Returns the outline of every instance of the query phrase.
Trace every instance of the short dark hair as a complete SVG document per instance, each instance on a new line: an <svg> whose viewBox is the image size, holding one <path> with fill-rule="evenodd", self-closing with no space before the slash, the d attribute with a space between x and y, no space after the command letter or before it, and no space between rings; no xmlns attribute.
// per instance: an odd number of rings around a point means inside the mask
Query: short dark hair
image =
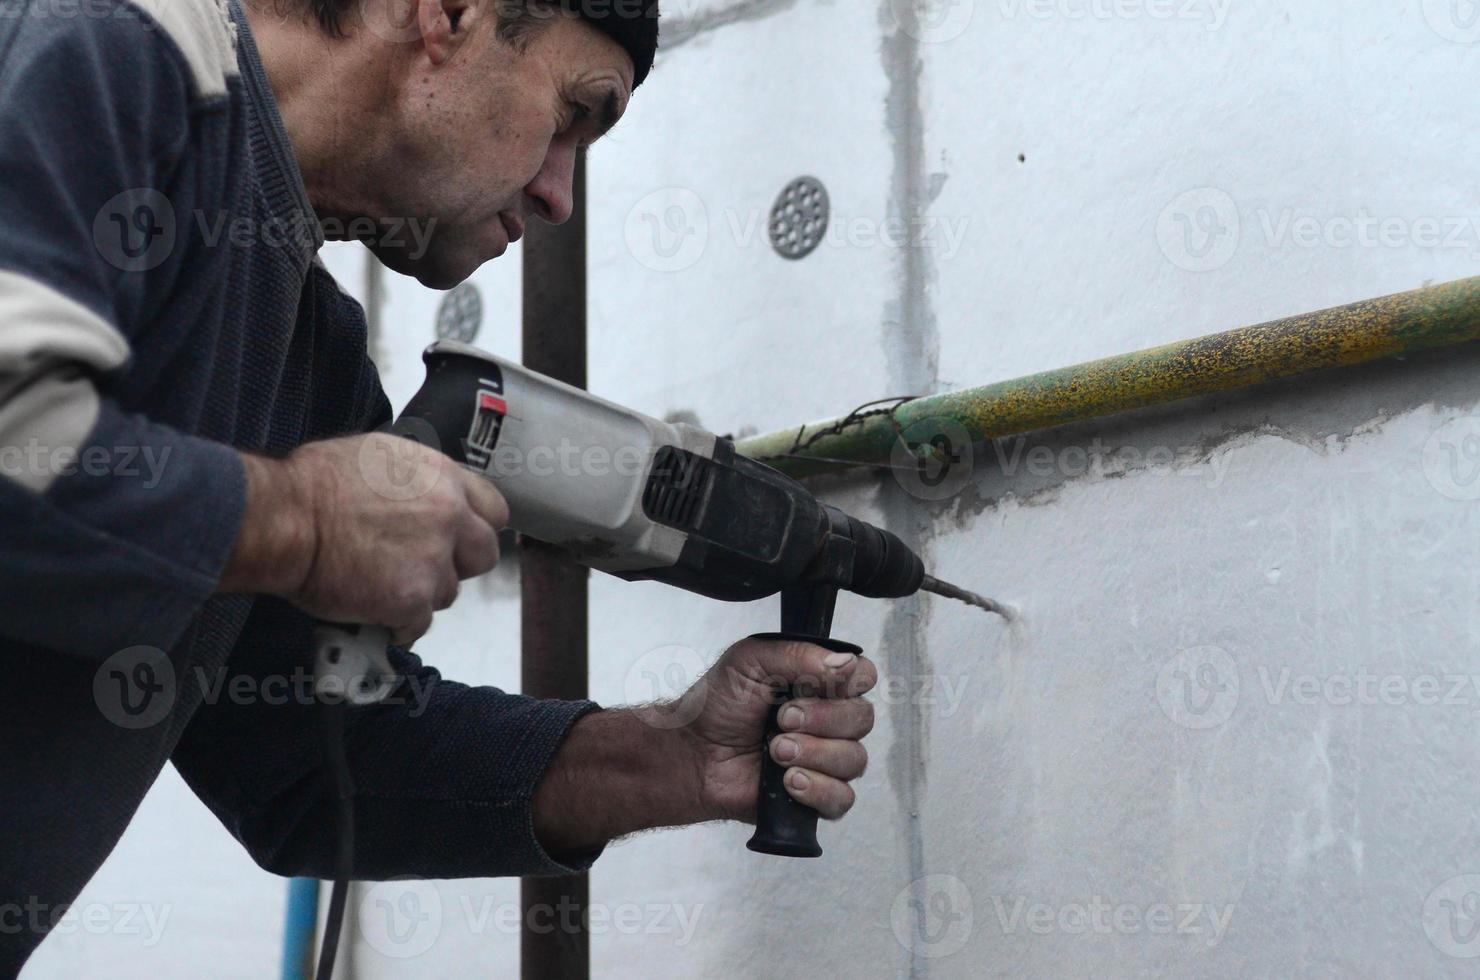
<svg viewBox="0 0 1480 980"><path fill-rule="evenodd" d="M498 21L497 36L506 43L522 48L541 24L549 21L552 14L558 11L560 0L490 0ZM308 11L326 33L333 37L344 37L342 17L363 0L284 0L287 6L306 5Z"/></svg>

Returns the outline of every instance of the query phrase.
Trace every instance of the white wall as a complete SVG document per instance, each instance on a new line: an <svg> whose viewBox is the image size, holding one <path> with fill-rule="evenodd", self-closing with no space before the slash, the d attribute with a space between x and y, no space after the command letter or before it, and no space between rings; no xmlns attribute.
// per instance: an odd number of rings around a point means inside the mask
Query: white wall
<svg viewBox="0 0 1480 980"><path fill-rule="evenodd" d="M593 939L594 974L602 977L1468 975L1479 952L1480 832L1476 571L1480 486L1455 484L1443 452L1477 445L1475 351L1458 350L1075 427L978 453L969 484L936 502L887 477L829 482L829 498L908 537L940 575L1011 601L1024 613L1013 629L947 601L842 602L835 631L868 647L888 679L855 814L824 831L825 858L801 865L746 853L744 828L719 825L642 837L614 847L592 872L593 902L622 925ZM961 388L1474 273L1480 245L1474 69L1480 35L1447 0L1354 4L1325 0L917 0L923 23L906 0L687 0L667 29L671 42L626 120L591 158L591 388L654 414L690 413L718 433L761 431L838 414L872 398ZM43 948L30 975L59 976L102 961L120 972L259 976L276 962L282 886L253 869L169 775L82 901L165 895L177 908L160 944L56 937ZM656 587L595 578L592 591L592 692L606 704L653 694L647 671L689 679L735 638L774 626L775 604L728 607ZM371 912L354 957L364 977L513 973L519 943L498 912L518 899L512 881L436 884L441 913L429 950L401 959ZM517 585L508 569L492 576L440 621L424 648L457 679L517 686ZM803 262L782 261L765 242L765 213L786 181L817 175L833 196L833 237ZM387 384L399 405L415 388L438 297L398 279L384 314ZM489 312L480 345L518 353L517 251L477 276ZM917 248L879 242L893 218L928 230ZM1089 450L1112 454L1111 472L1082 472ZM675 206L686 234L651 237ZM1122 466L1129 451L1170 464Z"/></svg>
<svg viewBox="0 0 1480 980"><path fill-rule="evenodd" d="M1456 974L1473 968L1466 895L1480 891L1475 840L1475 706L1474 503L1447 499L1439 452L1471 430L1440 427L1473 413L1475 352L1465 350L1077 428L980 455L971 484L951 500L926 502L891 480L853 479L836 497L914 539L941 575L1017 603L1025 616L1014 631L948 603L845 604L836 629L872 648L890 678L857 813L826 833L828 857L802 869L744 854L736 827L646 838L614 851L594 873L595 897L703 904L703 926L684 947L659 934L595 942L601 975L813 976ZM869 398L965 387L1475 273L1479 245L1474 168L1476 102L1455 85L1480 51L1439 3L924 3L924 24L886 2L762 4L669 52L618 140L595 155L593 388L656 412L687 409L720 432L834 416ZM596 689L620 695L622 670L649 643L683 643L710 657L728 639L769 622L773 609L726 609L656 592L640 611L620 582L596 590ZM786 180L806 172L823 178L846 234L797 265L735 238L728 216L763 213ZM624 249L623 232L663 186L691 188L705 207L708 246L690 268L657 274L650 248ZM1109 448L1175 452L1176 464L1109 477L1075 475L1096 438ZM869 233L895 216L919 218L926 248L872 245ZM1369 685L1391 677L1377 703L1343 705L1343 684ZM1048 475L1035 474L1017 453L1039 444L1052 453ZM1467 680L1456 704L1423 704L1452 677ZM1336 680L1312 699L1300 679Z"/></svg>

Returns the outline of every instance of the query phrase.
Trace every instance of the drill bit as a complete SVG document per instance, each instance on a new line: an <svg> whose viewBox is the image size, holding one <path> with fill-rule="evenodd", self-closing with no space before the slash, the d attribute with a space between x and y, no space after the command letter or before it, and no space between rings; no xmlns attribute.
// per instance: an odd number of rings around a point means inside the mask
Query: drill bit
<svg viewBox="0 0 1480 980"><path fill-rule="evenodd" d="M936 579L932 576L926 575L921 586L922 590L941 596L958 600L999 615L1008 620L1012 619L1011 611L1001 603Z"/></svg>

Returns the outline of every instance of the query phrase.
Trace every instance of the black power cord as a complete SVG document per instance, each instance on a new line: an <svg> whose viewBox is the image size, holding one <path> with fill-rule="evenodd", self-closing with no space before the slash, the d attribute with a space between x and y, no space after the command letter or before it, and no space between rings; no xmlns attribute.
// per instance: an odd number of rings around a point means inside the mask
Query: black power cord
<svg viewBox="0 0 1480 980"><path fill-rule="evenodd" d="M353 872L354 844L354 787L345 744L346 716L349 708L345 701L321 697L317 708L320 743L325 776L328 782L335 810L336 836L335 876L316 975L317 980L332 980L348 895L348 884Z"/></svg>

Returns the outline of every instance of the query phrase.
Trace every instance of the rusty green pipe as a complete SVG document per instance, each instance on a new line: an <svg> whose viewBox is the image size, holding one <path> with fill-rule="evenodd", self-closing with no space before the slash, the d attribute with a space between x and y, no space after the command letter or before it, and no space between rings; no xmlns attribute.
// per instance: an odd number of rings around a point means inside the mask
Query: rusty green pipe
<svg viewBox="0 0 1480 980"><path fill-rule="evenodd" d="M1324 369L1354 365L1480 339L1480 276L1212 335L977 388L915 399L881 413L824 422L744 439L737 449L798 477L857 466L898 465L898 447L908 442L910 452L923 453L915 443L944 428L983 441L1203 395L1247 387Z"/></svg>

